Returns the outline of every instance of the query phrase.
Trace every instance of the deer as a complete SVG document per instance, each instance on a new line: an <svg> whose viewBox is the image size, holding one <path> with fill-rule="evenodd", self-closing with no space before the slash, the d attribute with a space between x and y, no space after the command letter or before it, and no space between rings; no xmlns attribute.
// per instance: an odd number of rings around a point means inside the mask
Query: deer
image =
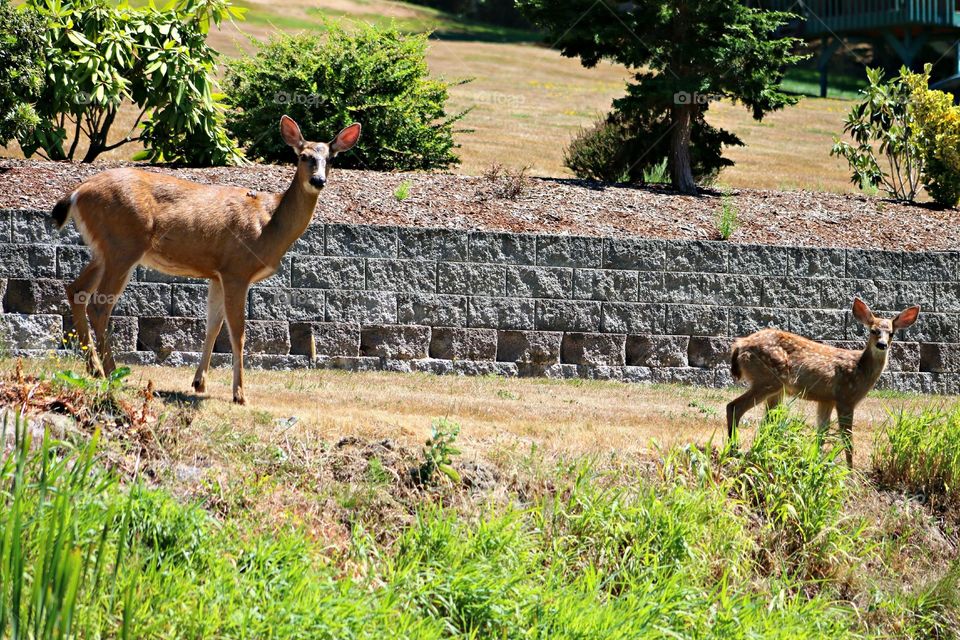
<svg viewBox="0 0 960 640"><path fill-rule="evenodd" d="M251 285L275 274L284 255L310 224L318 198L326 183L331 159L355 146L362 130L357 122L342 129L329 143L305 141L297 122L283 114L279 124L281 138L297 155L297 168L289 188L282 194L262 193L235 186L205 185L171 176L130 168L114 168L93 176L56 203L50 215L60 230L72 219L93 257L65 289L78 341L87 351L87 369L94 375L105 376L117 367L106 335L109 318L135 267L141 265L170 275L209 279L204 347L192 385L196 393L203 394L214 345L225 320L228 329L233 359L232 402L245 405L243 386L243 357L247 291ZM96 342L91 338L91 324Z"/></svg>
<svg viewBox="0 0 960 640"><path fill-rule="evenodd" d="M771 328L761 330L735 341L731 353L731 372L735 380L745 379L749 384L749 389L726 406L728 440L735 444L737 429L743 414L764 401L768 411L778 406L786 394L817 402L817 425L822 431L830 425L832 413L836 409L847 465L853 467L852 429L855 408L874 386L887 365L888 353L896 332L908 328L916 322L920 311L920 306L909 307L892 319L878 318L860 298L855 298L852 309L853 317L868 330L867 343L862 351L843 349L826 345L789 332Z"/></svg>

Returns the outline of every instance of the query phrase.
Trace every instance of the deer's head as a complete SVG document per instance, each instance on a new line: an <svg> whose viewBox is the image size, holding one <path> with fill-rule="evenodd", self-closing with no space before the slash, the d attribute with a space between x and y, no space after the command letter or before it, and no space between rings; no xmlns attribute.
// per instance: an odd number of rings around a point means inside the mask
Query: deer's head
<svg viewBox="0 0 960 640"><path fill-rule="evenodd" d="M361 129L360 124L354 123L341 130L331 142L327 143L305 141L297 124L290 116L282 115L280 122L280 130L283 141L292 148L298 157L297 177L301 185L308 191L318 193L326 184L329 161L338 154L352 148L358 141Z"/></svg>
<svg viewBox="0 0 960 640"><path fill-rule="evenodd" d="M913 325L917 320L920 309L919 305L912 306L902 312L892 319L877 318L865 303L860 298L855 298L853 305L853 314L856 320L865 326L869 331L868 342L869 347L878 351L885 352L893 341L895 332Z"/></svg>

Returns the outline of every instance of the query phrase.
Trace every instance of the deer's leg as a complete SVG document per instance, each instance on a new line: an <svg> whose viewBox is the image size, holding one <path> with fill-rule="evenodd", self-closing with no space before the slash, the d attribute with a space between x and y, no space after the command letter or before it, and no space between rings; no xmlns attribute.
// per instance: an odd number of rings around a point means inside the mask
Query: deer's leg
<svg viewBox="0 0 960 640"><path fill-rule="evenodd" d="M205 393L205 387L206 373L209 367L212 353L216 340L221 330L224 319L224 297L223 286L219 279L215 278L210 281L208 293L206 334L203 353L193 383L194 390L198 393Z"/></svg>
<svg viewBox="0 0 960 640"><path fill-rule="evenodd" d="M91 337L87 316L87 305L96 291L104 274L104 262L95 254L93 258L86 266L75 280L66 287L67 300L70 306L75 330L81 347L86 347L87 355L87 369L91 374L104 376L104 371Z"/></svg>
<svg viewBox="0 0 960 640"><path fill-rule="evenodd" d="M783 391L781 390L768 396L765 401L765 414L770 412L778 407L782 403L783 399Z"/></svg>
<svg viewBox="0 0 960 640"><path fill-rule="evenodd" d="M740 420L745 413L770 396L775 390L769 387L752 387L743 394L728 404L726 408L726 412L728 432L728 438L735 441L735 436Z"/></svg>
<svg viewBox="0 0 960 640"><path fill-rule="evenodd" d="M837 408L839 428L841 439L845 449L846 462L851 469L853 468L853 447L852 434L854 410L853 407L846 407L838 405Z"/></svg>
<svg viewBox="0 0 960 640"><path fill-rule="evenodd" d="M121 263L106 263L103 276L92 301L88 306L87 311L95 334L97 345L97 350L101 358L105 375L111 373L115 368L115 364L108 334L109 317L128 281L133 267L136 261Z"/></svg>
<svg viewBox="0 0 960 640"><path fill-rule="evenodd" d="M834 409L834 403L830 402L819 402L817 406L817 426L821 431L825 431L829 426L831 419L831 415Z"/></svg>
<svg viewBox="0 0 960 640"><path fill-rule="evenodd" d="M224 302L224 313L230 336L233 358L233 401L238 404L246 404L243 392L243 358L245 319L245 306L247 291L249 284L245 282L241 285L231 284L223 282Z"/></svg>

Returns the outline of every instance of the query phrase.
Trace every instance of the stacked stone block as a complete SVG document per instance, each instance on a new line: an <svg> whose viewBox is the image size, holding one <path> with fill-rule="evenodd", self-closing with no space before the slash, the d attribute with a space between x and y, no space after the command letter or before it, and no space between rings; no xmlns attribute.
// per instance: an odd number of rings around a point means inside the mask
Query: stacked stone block
<svg viewBox="0 0 960 640"><path fill-rule="evenodd" d="M276 274L251 288L248 299L247 360L252 366L281 367L311 366L427 372L526 375L729 385L729 348L734 338L770 325L853 348L861 348L866 334L848 312L853 297L860 294L877 312L892 313L917 302L924 308L919 323L899 337L883 385L908 390L960 394L960 252L907 253L872 250L744 245L716 242L588 237L314 223L289 251ZM57 348L71 322L62 287L78 273L90 255L71 224L62 234L53 230L46 211L0 210L0 288L4 343L12 350L30 353ZM138 268L115 311L112 327L115 346L129 361L192 365L198 361L205 328L206 283ZM225 328L216 344L215 363L229 363L229 341Z"/></svg>

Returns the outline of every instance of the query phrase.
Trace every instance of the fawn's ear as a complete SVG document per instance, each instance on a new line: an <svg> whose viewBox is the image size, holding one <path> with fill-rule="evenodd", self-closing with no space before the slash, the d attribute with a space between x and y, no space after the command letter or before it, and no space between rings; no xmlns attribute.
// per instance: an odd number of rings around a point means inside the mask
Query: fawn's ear
<svg viewBox="0 0 960 640"><path fill-rule="evenodd" d="M915 305L901 312L893 321L893 325L894 329L904 329L914 324L917 320L920 309L920 305Z"/></svg>
<svg viewBox="0 0 960 640"><path fill-rule="evenodd" d="M299 126L293 119L286 115L282 115L280 122L280 130L282 138L286 144L298 152L302 149L305 144L305 140L302 136Z"/></svg>
<svg viewBox="0 0 960 640"><path fill-rule="evenodd" d="M867 305L858 297L854 301L852 311L855 318L862 324L868 327L871 326L875 319L874 315Z"/></svg>
<svg viewBox="0 0 960 640"><path fill-rule="evenodd" d="M340 131L334 139L330 142L329 146L332 156L348 150L355 145L359 138L362 126L358 123L353 123Z"/></svg>

